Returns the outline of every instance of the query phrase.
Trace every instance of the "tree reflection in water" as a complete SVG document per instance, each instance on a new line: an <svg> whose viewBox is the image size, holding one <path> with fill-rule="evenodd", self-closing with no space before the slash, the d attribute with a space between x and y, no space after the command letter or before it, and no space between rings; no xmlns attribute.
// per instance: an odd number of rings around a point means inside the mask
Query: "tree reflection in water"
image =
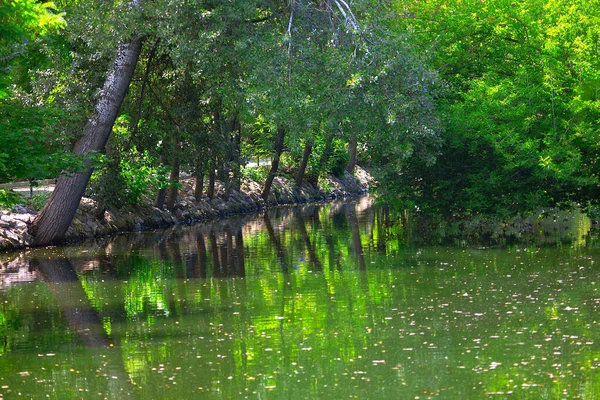
<svg viewBox="0 0 600 400"><path fill-rule="evenodd" d="M0 385L30 397L78 397L79 389L118 399L129 393L144 398L347 398L404 398L443 396L454 398L484 398L490 393L514 393L525 398L554 398L569 395L594 398L600 387L593 371L600 366L597 345L600 335L596 318L596 287L600 274L594 266L595 248L483 248L427 247L406 242L405 226L396 222L386 210L375 208L364 198L356 202L286 208L195 226L182 226L163 231L127 234L60 249L30 250L0 263L2 303L0 310Z"/></svg>

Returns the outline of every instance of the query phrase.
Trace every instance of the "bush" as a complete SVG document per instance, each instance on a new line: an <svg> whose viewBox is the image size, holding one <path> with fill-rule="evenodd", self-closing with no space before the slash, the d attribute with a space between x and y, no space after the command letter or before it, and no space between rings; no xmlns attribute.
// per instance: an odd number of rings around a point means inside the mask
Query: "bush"
<svg viewBox="0 0 600 400"><path fill-rule="evenodd" d="M337 139L333 141L332 150L328 160L326 168L330 173L339 178L343 177L345 169L349 159L349 155L342 141Z"/></svg>
<svg viewBox="0 0 600 400"><path fill-rule="evenodd" d="M101 206L120 208L124 206L135 206L141 204L144 197L167 185L169 168L162 166L156 166L156 160L146 152L140 154L134 148L121 159L110 159L105 157L100 160L100 166L92 177L89 187L89 196L99 202Z"/></svg>
<svg viewBox="0 0 600 400"><path fill-rule="evenodd" d="M266 180L270 167L268 166L250 167L246 166L241 168L241 174L242 178L248 179L258 183L258 184L263 185Z"/></svg>
<svg viewBox="0 0 600 400"><path fill-rule="evenodd" d="M38 211L42 209L44 207L51 195L51 192L49 192L43 191L45 192L40 192L34 195L29 201L29 203L34 210Z"/></svg>
<svg viewBox="0 0 600 400"><path fill-rule="evenodd" d="M9 209L13 207L18 204L23 203L23 198L17 193L12 190L8 189L0 189L0 208Z"/></svg>

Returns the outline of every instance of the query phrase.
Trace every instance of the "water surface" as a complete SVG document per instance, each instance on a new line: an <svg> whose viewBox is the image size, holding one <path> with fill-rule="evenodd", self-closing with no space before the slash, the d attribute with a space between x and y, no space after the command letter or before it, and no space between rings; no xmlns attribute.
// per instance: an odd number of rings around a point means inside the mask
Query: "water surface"
<svg viewBox="0 0 600 400"><path fill-rule="evenodd" d="M24 251L0 257L0 398L109 398L172 399L195 398L309 399L510 398L529 399L600 398L600 332L598 321L600 271L596 265L600 252L579 216L563 217L560 238L507 246L434 246L425 244L365 198L353 202L275 209L263 215L244 216L204 225L178 227L165 231L127 234L68 247Z"/></svg>

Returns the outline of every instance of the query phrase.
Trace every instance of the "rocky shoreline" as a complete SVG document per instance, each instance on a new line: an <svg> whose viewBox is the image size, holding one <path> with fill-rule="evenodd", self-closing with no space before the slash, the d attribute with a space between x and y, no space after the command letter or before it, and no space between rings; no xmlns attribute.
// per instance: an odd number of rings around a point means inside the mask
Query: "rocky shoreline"
<svg viewBox="0 0 600 400"><path fill-rule="evenodd" d="M294 181L283 177L275 178L268 201L260 197L262 186L252 180L246 180L242 183L240 191L231 190L229 198L226 198L224 185L217 181L215 187L215 195L212 200L205 196L200 201L196 201L193 194L193 179L184 179L179 190L179 199L172 211L159 209L148 204L121 210L109 210L99 213L97 202L88 198L83 198L66 236L66 241L71 242L88 238L111 235L120 232L161 228L183 223L191 223L220 218L230 215L254 212L273 206L321 201L364 194L373 182L373 178L362 168L357 167L353 176L347 173L341 179L331 176L326 178L323 185L324 189L317 188L309 183L305 183L299 188L295 187ZM33 238L27 231L37 212L25 206L17 206L14 211L0 210L0 251L7 251L31 246Z"/></svg>

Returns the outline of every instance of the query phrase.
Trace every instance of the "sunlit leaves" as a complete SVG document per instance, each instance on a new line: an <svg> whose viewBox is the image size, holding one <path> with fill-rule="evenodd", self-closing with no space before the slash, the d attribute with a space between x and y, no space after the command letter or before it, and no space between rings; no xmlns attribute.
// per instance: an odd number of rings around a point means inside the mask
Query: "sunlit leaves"
<svg viewBox="0 0 600 400"><path fill-rule="evenodd" d="M559 0L547 2L530 1L517 4L496 0L483 5L479 2L448 2L423 4L396 2L399 15L398 25L414 31L413 39L431 48L430 54L434 64L451 88L442 101L446 141L437 165L424 174L408 175L420 183L411 185L421 195L420 200L440 212L459 214L473 212L519 212L574 201L595 201L597 182L597 168L595 164L597 145L592 143L589 128L597 124L596 108L598 60L594 51L598 38L598 6L581 1L567 3Z"/></svg>

